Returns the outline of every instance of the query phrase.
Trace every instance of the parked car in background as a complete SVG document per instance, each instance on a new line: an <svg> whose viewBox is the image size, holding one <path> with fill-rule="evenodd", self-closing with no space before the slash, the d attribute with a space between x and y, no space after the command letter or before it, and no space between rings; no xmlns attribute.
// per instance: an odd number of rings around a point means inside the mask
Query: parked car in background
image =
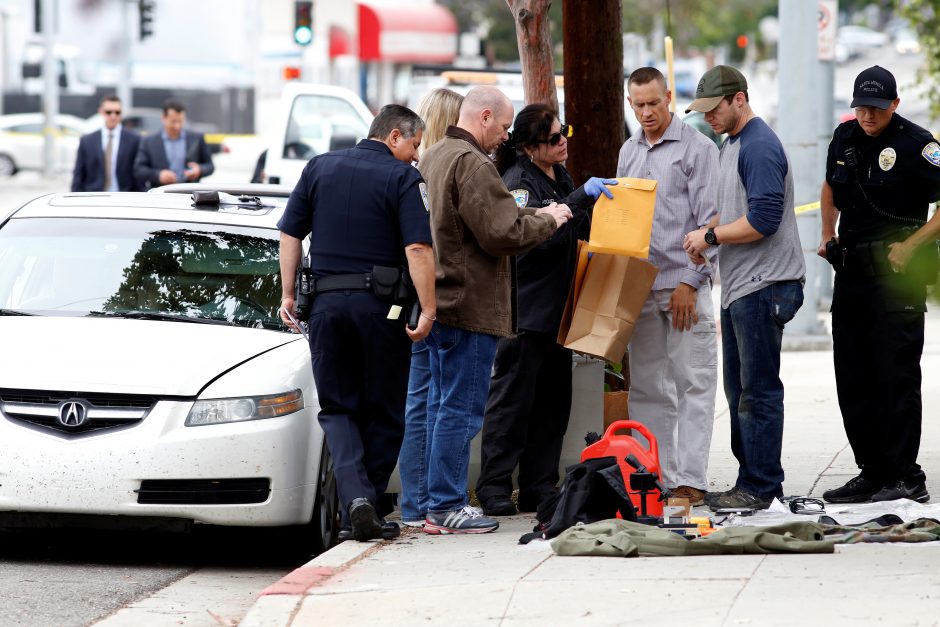
<svg viewBox="0 0 940 627"><path fill-rule="evenodd" d="M918 54L921 50L921 46L917 36L911 29L902 29L897 32L894 37L894 43L896 51L900 54Z"/></svg>
<svg viewBox="0 0 940 627"><path fill-rule="evenodd" d="M280 288L277 226L290 190L255 186L223 189L219 201L196 206L190 194L203 184L160 187L152 193L92 193L47 195L26 203L0 223L0 409L0 527L116 524L185 530L195 524L286 528L283 537L301 550L322 550L336 541L338 505L329 453L317 421L319 406L306 341L283 326L278 315Z"/></svg>
<svg viewBox="0 0 940 627"><path fill-rule="evenodd" d="M716 144L720 148L727 134L717 134L711 126L706 122L704 113L694 111L683 116L682 121L688 124L703 134Z"/></svg>
<svg viewBox="0 0 940 627"><path fill-rule="evenodd" d="M42 170L44 166L45 137L43 131L46 117L40 113L20 113L0 116L0 177L11 176L22 170ZM56 137L55 148L55 171L60 172L70 172L74 166L79 140L84 131L84 120L74 116L62 114L57 116L54 132Z"/></svg>
<svg viewBox="0 0 940 627"><path fill-rule="evenodd" d="M844 50L843 54L849 59L854 58L870 50L882 47L889 43L889 35L864 26L854 25L846 25L838 27L836 39L837 46L841 46Z"/></svg>

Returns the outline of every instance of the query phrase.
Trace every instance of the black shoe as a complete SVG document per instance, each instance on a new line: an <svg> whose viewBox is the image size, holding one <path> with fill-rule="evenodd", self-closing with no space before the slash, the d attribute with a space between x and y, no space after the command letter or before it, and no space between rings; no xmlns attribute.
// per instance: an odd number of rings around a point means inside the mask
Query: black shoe
<svg viewBox="0 0 940 627"><path fill-rule="evenodd" d="M394 522L385 522L382 527L381 537L385 540L390 540L399 537L401 532L399 525ZM343 528L338 533L337 538L337 542L342 542L353 539L353 536L351 528Z"/></svg>
<svg viewBox="0 0 940 627"><path fill-rule="evenodd" d="M704 504L710 507L712 504L712 502L721 497L728 496L736 492L739 489L735 486L728 490L721 492L706 492L703 498Z"/></svg>
<svg viewBox="0 0 940 627"><path fill-rule="evenodd" d="M898 480L885 486L871 497L872 502L883 501L890 501L900 499L909 499L921 503L925 503L930 500L930 496L927 490L925 482L914 480Z"/></svg>
<svg viewBox="0 0 940 627"><path fill-rule="evenodd" d="M482 510L485 516L509 516L517 514L516 506L514 505L509 497L495 497L485 501L481 501Z"/></svg>
<svg viewBox="0 0 940 627"><path fill-rule="evenodd" d="M714 511L724 509L741 509L760 510L768 508L773 498L765 498L758 496L740 488L735 488L725 493L722 493L714 497L707 505Z"/></svg>
<svg viewBox="0 0 940 627"><path fill-rule="evenodd" d="M881 487L880 485L860 475L851 479L841 487L828 490L823 493L823 498L826 502L835 504L852 503L863 503L871 501L874 494L878 492Z"/></svg>
<svg viewBox="0 0 940 627"><path fill-rule="evenodd" d="M519 512L536 512L544 499L542 496L536 496L520 495L517 501L517 508Z"/></svg>
<svg viewBox="0 0 940 627"><path fill-rule="evenodd" d="M378 517L375 509L373 505L368 499L359 497L355 499L350 503L348 511L353 538L358 541L365 541L380 538L383 530L383 523Z"/></svg>

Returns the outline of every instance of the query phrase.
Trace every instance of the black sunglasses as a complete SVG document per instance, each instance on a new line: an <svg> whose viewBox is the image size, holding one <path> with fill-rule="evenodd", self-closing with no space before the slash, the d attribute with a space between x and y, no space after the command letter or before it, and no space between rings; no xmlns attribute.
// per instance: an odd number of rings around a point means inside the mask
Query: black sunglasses
<svg viewBox="0 0 940 627"><path fill-rule="evenodd" d="M535 143L547 143L553 146L557 146L560 142L562 137L569 138L573 136L573 126L566 124L561 126L560 131L549 135L546 140L541 140Z"/></svg>
<svg viewBox="0 0 940 627"><path fill-rule="evenodd" d="M105 115L121 115L122 112L119 110L104 110L102 113Z"/></svg>

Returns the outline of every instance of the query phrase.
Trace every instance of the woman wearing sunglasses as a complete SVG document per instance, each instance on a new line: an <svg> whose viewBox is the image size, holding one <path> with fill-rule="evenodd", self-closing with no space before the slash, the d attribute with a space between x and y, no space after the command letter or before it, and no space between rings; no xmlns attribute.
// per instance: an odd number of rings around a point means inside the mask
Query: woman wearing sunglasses
<svg viewBox="0 0 940 627"><path fill-rule="evenodd" d="M518 464L519 497L517 502L519 511L535 511L540 502L556 489L561 448L568 422L572 395L571 351L557 344L556 338L576 262L577 240L589 237L591 208L600 193L613 197L604 184L615 184L616 180L593 178L577 189L565 167L568 139L574 135L570 126L561 124L556 113L546 104L532 104L522 109L516 117L510 140L497 150L497 168L519 206L538 208L555 203L568 205L574 216L551 239L517 258L517 336L499 340L482 431L482 468L475 492L487 516L515 515L516 507L511 500L513 471Z"/></svg>

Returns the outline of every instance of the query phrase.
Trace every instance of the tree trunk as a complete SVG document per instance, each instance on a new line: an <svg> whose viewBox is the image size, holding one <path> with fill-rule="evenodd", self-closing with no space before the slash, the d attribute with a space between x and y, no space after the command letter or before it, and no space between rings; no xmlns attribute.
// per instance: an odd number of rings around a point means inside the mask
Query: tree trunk
<svg viewBox="0 0 940 627"><path fill-rule="evenodd" d="M550 105L554 110L558 111L558 103L554 78L552 49L549 16L550 0L507 0L515 23L521 63L526 104L543 103Z"/></svg>
<svg viewBox="0 0 940 627"><path fill-rule="evenodd" d="M574 134L569 143L569 156L566 166L578 186L592 176L615 177L619 151L624 141L625 129L622 24L622 0L563 0L565 104L564 121L573 126Z"/></svg>

